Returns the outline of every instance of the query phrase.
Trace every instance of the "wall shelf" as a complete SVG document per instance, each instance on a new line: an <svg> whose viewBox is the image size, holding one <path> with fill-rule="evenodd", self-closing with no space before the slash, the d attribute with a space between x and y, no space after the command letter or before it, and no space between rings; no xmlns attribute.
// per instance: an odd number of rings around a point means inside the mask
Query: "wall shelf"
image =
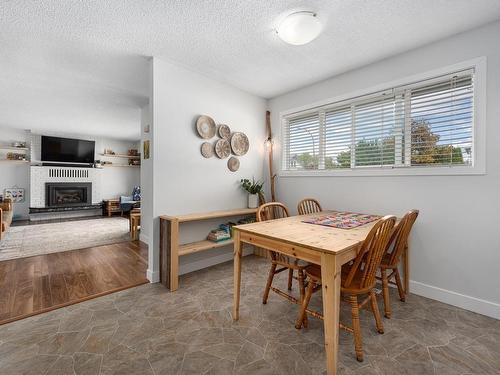
<svg viewBox="0 0 500 375"><path fill-rule="evenodd" d="M110 154L100 153L99 155L106 157L124 158L131 159L139 159L142 157L139 155L135 156L131 156L123 154Z"/></svg>
<svg viewBox="0 0 500 375"><path fill-rule="evenodd" d="M11 150L24 151L28 151L29 149L30 148L25 148L9 146L0 146L0 150Z"/></svg>
<svg viewBox="0 0 500 375"><path fill-rule="evenodd" d="M9 163L26 164L31 162L28 160L12 160L4 159L0 159L0 162L5 163Z"/></svg>

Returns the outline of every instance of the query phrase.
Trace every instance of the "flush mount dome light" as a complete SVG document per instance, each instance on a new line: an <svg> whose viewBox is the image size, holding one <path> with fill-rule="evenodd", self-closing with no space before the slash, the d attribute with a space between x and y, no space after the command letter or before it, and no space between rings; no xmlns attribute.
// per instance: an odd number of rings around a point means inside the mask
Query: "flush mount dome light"
<svg viewBox="0 0 500 375"><path fill-rule="evenodd" d="M279 37L285 42L294 45L303 45L308 43L315 39L321 33L322 25L314 12L304 11L296 12L289 15L280 23L276 31Z"/></svg>

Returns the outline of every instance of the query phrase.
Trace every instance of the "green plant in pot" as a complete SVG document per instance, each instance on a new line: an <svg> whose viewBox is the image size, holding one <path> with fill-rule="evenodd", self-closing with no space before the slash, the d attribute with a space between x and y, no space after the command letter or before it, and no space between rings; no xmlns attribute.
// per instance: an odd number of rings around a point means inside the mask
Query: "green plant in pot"
<svg viewBox="0 0 500 375"><path fill-rule="evenodd" d="M249 179L241 179L240 182L241 186L248 194L248 208L257 208L259 205L259 195L262 194L264 182L260 181L256 181L253 177L251 182Z"/></svg>

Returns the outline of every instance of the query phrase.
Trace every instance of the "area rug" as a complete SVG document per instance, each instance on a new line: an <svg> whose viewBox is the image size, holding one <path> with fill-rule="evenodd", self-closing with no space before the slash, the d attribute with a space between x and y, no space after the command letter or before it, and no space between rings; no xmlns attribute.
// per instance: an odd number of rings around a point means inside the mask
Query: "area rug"
<svg viewBox="0 0 500 375"><path fill-rule="evenodd" d="M0 242L0 261L19 258L98 246L126 241L130 240L128 219L120 217L111 217L86 220L62 222L11 227L7 232L5 237Z"/></svg>
<svg viewBox="0 0 500 375"><path fill-rule="evenodd" d="M381 216L348 212L334 212L326 216L313 217L313 218L304 221L302 222L307 223L331 227L342 229L350 229L355 228L374 221L380 219Z"/></svg>

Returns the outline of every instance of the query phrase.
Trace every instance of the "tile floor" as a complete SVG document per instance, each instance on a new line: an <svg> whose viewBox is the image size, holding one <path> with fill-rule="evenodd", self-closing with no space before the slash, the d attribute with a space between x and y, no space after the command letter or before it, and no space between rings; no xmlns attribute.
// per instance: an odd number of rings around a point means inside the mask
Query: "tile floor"
<svg viewBox="0 0 500 375"><path fill-rule="evenodd" d="M178 292L170 293L159 284L145 285L5 325L0 326L0 374L8 374L279 374L324 374L325 370L322 323L311 317L309 328L298 331L292 326L298 308L272 294L268 305L261 305L261 294L268 268L266 260L253 256L244 258L243 265L241 320L233 323L230 313L232 304L232 262L182 276ZM376 334L371 314L367 311L361 312L362 319L365 359L363 363L356 362L351 334L342 332L340 336L340 374L500 374L500 321L492 319L412 294L404 304L393 298L394 318L384 319L385 335ZM344 306L341 319L349 322L349 310ZM319 292L311 302L318 307L321 303Z"/></svg>

